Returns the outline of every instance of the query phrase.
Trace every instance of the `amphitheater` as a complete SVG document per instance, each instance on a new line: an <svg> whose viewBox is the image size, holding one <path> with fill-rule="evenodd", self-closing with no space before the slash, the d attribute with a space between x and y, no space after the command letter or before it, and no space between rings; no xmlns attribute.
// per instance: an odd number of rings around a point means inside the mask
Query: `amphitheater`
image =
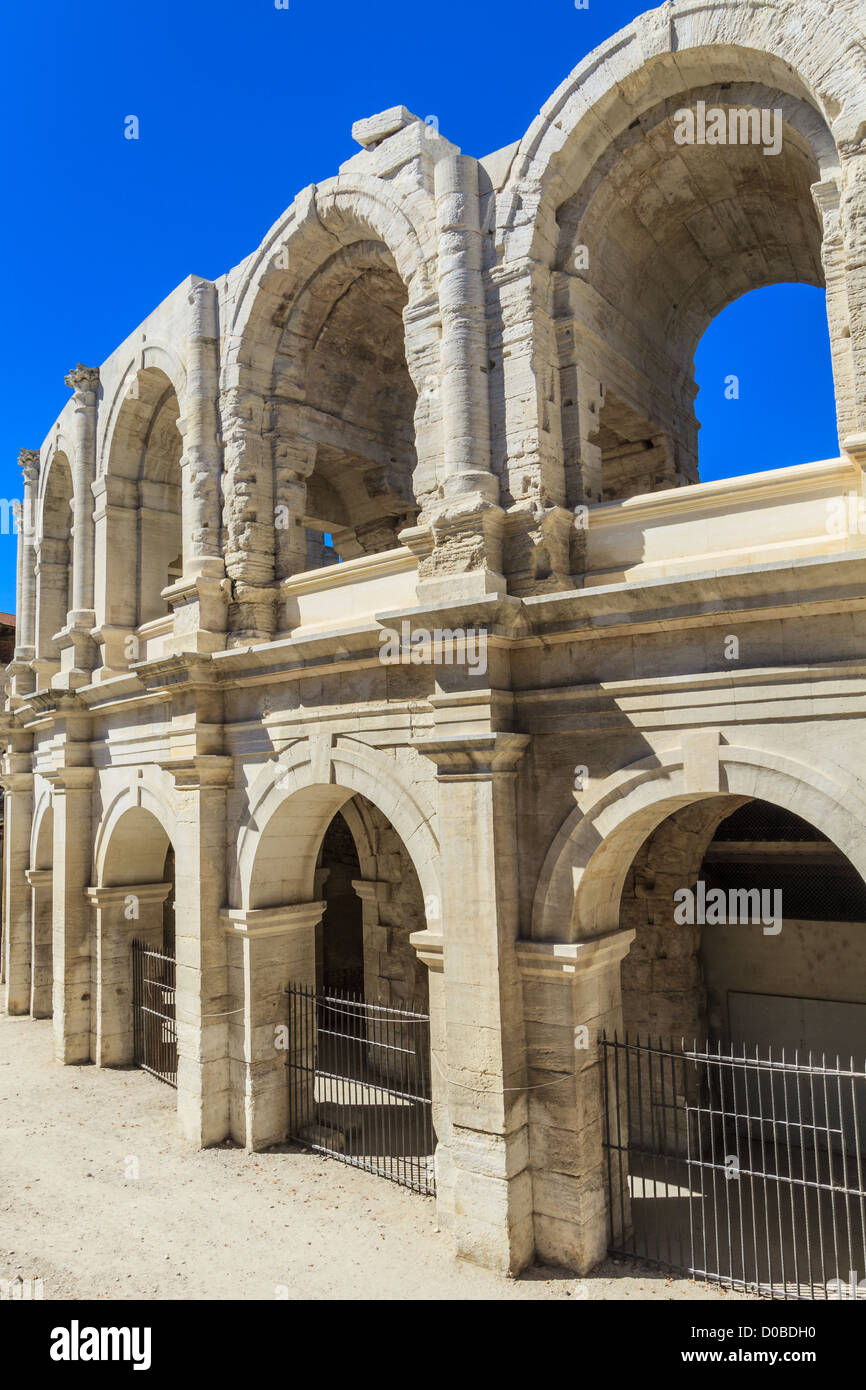
<svg viewBox="0 0 866 1390"><path fill-rule="evenodd" d="M293 1141L432 1193L458 1256L513 1275L538 1259L587 1272L611 1249L640 1254L647 1213L733 1201L714 1180L737 1146L740 1232L792 1206L766 1267L734 1268L720 1245L670 1263L786 1297L863 1266L860 1120L866 1120L866 28L861 0L667 0L582 60L517 142L480 160L462 153L435 124L398 106L354 125L358 150L329 181L304 189L246 260L213 283L191 274L98 367L76 366L65 379L71 394L39 449L22 450L16 634L2 726L5 815L3 970L7 1011L51 1019L59 1062L141 1067L175 1086L181 1141L200 1148L231 1140L254 1151ZM694 351L710 322L744 292L786 281L826 290L840 456L767 471L759 457L731 458L730 479L699 482ZM673 895L698 884L784 895L780 921L679 923ZM682 110L779 113L781 145L683 140ZM857 1219L836 1265L803 1273L802 1219L832 1223L841 1205ZM764 1196L745 1204L761 1142Z"/></svg>

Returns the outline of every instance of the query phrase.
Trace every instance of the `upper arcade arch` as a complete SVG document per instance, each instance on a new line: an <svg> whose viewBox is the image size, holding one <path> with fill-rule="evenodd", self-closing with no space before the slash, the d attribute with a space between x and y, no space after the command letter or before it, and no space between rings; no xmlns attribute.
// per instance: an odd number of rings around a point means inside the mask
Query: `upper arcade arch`
<svg viewBox="0 0 866 1390"><path fill-rule="evenodd" d="M104 469L97 481L96 530L96 609L98 626L130 630L166 615L168 610L161 591L181 576L183 543L181 462L183 442L179 427L181 408L175 385L160 366L147 366L127 376L123 398L115 414L111 435L106 441L103 455Z"/></svg>
<svg viewBox="0 0 866 1390"><path fill-rule="evenodd" d="M378 180L344 176L302 193L244 269L224 346L222 369L223 432L226 443L225 520L228 574L236 581L262 586L317 566L322 536L342 532L337 550L345 559L397 547L399 533L435 493L441 444L437 394L425 388L438 369L438 337L431 260L435 252L435 210L427 195L419 195L411 217Z"/></svg>
<svg viewBox="0 0 866 1390"><path fill-rule="evenodd" d="M840 439L863 428L866 365L852 341L851 327L866 294L858 263L857 209L865 193L857 158L866 109L863 93L864 50L853 43L847 5L749 5L733 0L699 6L678 1L645 14L586 58L551 98L520 144L498 206L497 247L502 269L531 266L534 278L533 329L548 402L557 401L563 454L540 440L542 490L553 502L563 497L568 508L698 481L698 423L695 417L694 349L707 326L728 304L749 290L786 280L827 287ZM782 139L779 153L767 156L759 145L684 144L676 140L676 113L701 101L711 109L779 112ZM829 34L826 47L811 38L818 31ZM830 68L822 55L838 55Z"/></svg>

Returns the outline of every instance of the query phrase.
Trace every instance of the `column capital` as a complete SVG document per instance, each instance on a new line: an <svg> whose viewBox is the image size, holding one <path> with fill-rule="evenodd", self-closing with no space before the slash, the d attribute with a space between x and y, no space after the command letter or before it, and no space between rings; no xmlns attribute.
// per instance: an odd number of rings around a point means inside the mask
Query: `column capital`
<svg viewBox="0 0 866 1390"><path fill-rule="evenodd" d="M25 486L34 486L38 483L40 468L40 450L21 449L18 454L18 464L22 471Z"/></svg>
<svg viewBox="0 0 866 1390"><path fill-rule="evenodd" d="M33 773L19 772L7 772L0 775L0 783L7 798L12 796L16 793L26 793L32 791L33 783Z"/></svg>
<svg viewBox="0 0 866 1390"><path fill-rule="evenodd" d="M28 882L33 888L42 887L50 887L53 881L53 869L48 869L30 868L25 871L25 876Z"/></svg>
<svg viewBox="0 0 866 1390"><path fill-rule="evenodd" d="M483 779L499 775L516 775L517 768L530 741L529 734L498 732L489 733L442 735L438 737L412 740L413 747L436 763L439 780L476 778Z"/></svg>
<svg viewBox="0 0 866 1390"><path fill-rule="evenodd" d="M65 384L74 392L74 398L82 404L93 403L87 400L88 396L94 397L98 388L100 377L99 368L91 368L79 363L64 378Z"/></svg>
<svg viewBox="0 0 866 1390"><path fill-rule="evenodd" d="M320 922L326 907L325 901L315 901L310 903L293 904L261 909L249 909L227 908L222 911L221 918L225 930L229 935L251 940L267 937L284 935L295 931L315 927Z"/></svg>
<svg viewBox="0 0 866 1390"><path fill-rule="evenodd" d="M423 930L418 932L410 934L409 941L422 963L432 970L440 972L444 969L444 950L445 946L444 937L428 930Z"/></svg>
<svg viewBox="0 0 866 1390"><path fill-rule="evenodd" d="M97 775L95 768L84 766L70 766L47 771L42 774L51 785L55 795L60 796L72 791L86 790L92 787Z"/></svg>
<svg viewBox="0 0 866 1390"><path fill-rule="evenodd" d="M520 940L516 941L516 953L519 969L524 977L559 977L566 981L571 977L580 976L614 967L627 955L636 934L635 929L619 929L601 936L570 943L542 941Z"/></svg>
<svg viewBox="0 0 866 1390"><path fill-rule="evenodd" d="M233 760L230 756L202 754L185 759L174 759L159 763L160 768L172 775L177 789L190 790L203 790L211 788L226 788L232 784L234 772Z"/></svg>
<svg viewBox="0 0 866 1390"><path fill-rule="evenodd" d="M89 903L98 908L118 906L126 902L128 898L133 897L143 904L160 904L165 901L172 889L173 884L165 882L157 883L150 882L142 884L99 886L90 886L85 889L85 894ZM134 918L130 924L134 926L138 919Z"/></svg>

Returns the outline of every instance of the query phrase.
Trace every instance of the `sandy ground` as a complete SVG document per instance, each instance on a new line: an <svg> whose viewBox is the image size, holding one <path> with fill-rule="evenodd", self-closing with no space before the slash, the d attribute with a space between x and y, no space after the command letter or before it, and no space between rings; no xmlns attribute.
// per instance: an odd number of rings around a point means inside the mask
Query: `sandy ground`
<svg viewBox="0 0 866 1390"><path fill-rule="evenodd" d="M537 1267L514 1281L454 1260L449 1236L437 1230L434 1203L373 1176L296 1149L252 1155L231 1145L196 1153L185 1148L174 1128L174 1091L141 1072L62 1067L53 1060L51 1023L0 1015L0 1279L42 1279L44 1299L434 1299L735 1299L737 1295L621 1262L609 1262L587 1280L560 1269Z"/></svg>

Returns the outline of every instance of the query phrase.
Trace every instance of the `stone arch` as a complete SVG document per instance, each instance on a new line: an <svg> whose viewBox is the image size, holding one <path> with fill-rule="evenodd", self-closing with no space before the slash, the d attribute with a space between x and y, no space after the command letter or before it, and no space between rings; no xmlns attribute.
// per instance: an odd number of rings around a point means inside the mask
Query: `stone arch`
<svg viewBox="0 0 866 1390"><path fill-rule="evenodd" d="M439 845L431 825L430 811L421 806L410 781L403 776L393 758L358 743L337 743L324 770L309 742L299 742L262 769L250 788L247 815L239 835L237 857L229 874L231 905L248 909L311 901L314 894L314 877L319 845L329 822L359 792L381 811L401 838L414 865L425 899L440 900ZM262 855L272 854L281 867L273 890L263 895L275 901L259 901L263 891L253 881L263 865ZM284 835L289 830L292 853L287 853Z"/></svg>
<svg viewBox="0 0 866 1390"><path fill-rule="evenodd" d="M108 472L111 450L117 427L117 422L124 403L135 389L135 385L140 372L147 369L159 371L171 385L183 411L187 390L187 377L183 363L168 343L153 340L143 344L140 353L130 360L120 375L118 383L104 412L104 418L100 422L97 449L97 478Z"/></svg>
<svg viewBox="0 0 866 1390"><path fill-rule="evenodd" d="M864 178L856 167L866 110L861 91L866 48L852 41L844 7L807 4L811 24L799 5L721 0L712 4L669 3L639 18L588 56L550 99L522 141L498 204L498 254L507 265L531 264L536 285L532 315L539 373L550 378L540 407L542 454L552 424L562 439L562 466L554 449L541 485L550 498L572 508L698 481L698 422L695 411L694 351L704 330L721 310L748 290L786 280L826 286L840 439L858 431L866 363L850 333L864 295L857 230ZM675 110L702 97L731 109L739 105L783 110L784 143L778 162L756 149L680 149L673 140ZM844 58L827 74L811 35L820 29ZM571 573L583 568L579 542L572 539ZM702 158L717 158L709 184ZM578 250L590 261L573 265Z"/></svg>
<svg viewBox="0 0 866 1390"><path fill-rule="evenodd" d="M50 664L43 666L44 674L59 667L59 653L52 639L66 624L68 612L72 609L73 561L72 538L75 497L74 474L70 455L60 447L59 439L52 448L40 478L39 514L36 531L36 660Z"/></svg>
<svg viewBox="0 0 866 1390"><path fill-rule="evenodd" d="M435 251L433 201L428 199L426 227L416 206L410 215L378 179L344 175L301 193L246 266L222 352L221 405L226 454L225 518L227 571L239 586L261 587L321 565L399 546L398 535L435 491L441 444L441 411L436 394L423 385L438 369L438 335L431 326L437 312L429 264ZM340 410L323 409L322 380L330 370L338 378L327 398L340 400ZM330 559L321 538L344 531L340 547ZM238 613L231 620L235 632L260 633L259 623L247 625ZM391 409L384 396L390 381L401 409ZM357 343L358 351L343 351L344 343Z"/></svg>
<svg viewBox="0 0 866 1390"><path fill-rule="evenodd" d="M720 783L714 790L694 790L681 748L637 762L606 779L598 788L586 794L562 826L549 851L539 879L533 904L532 933L534 939L575 941L601 936L618 929L622 886L637 851L656 827L675 811L696 802L721 796L755 798L787 807L814 825L844 853L860 875L866 879L866 841L862 828L866 821L866 790L858 780L827 760L822 771L775 753L727 745L719 749Z"/></svg>
<svg viewBox="0 0 866 1390"><path fill-rule="evenodd" d="M386 245L394 258L398 273L415 300L430 291L429 263L436 250L424 228L435 226L435 211L430 201L424 221L409 217L405 209L387 193L378 179L340 176L319 186L313 185L301 192L286 213L274 223L249 263L237 297L229 334L236 340L244 338L264 297L279 298L293 282L296 287L306 282L317 258L312 252L316 242L325 243L331 255L343 246L372 237Z"/></svg>
<svg viewBox="0 0 866 1390"><path fill-rule="evenodd" d="M94 842L93 861L93 883L99 887L120 886L126 883L160 882L168 845L175 845L176 835L175 817L171 806L161 789L142 782L118 792L108 804L98 826Z"/></svg>
<svg viewBox="0 0 866 1390"><path fill-rule="evenodd" d="M573 186L612 140L659 102L705 83L708 69L717 82L760 82L811 103L833 133L837 145L856 139L866 115L862 91L862 65L866 58L866 47L852 38L844 7L806 0L802 4L766 3L756 6L736 0L715 0L711 5L668 2L641 16L586 56L550 98L521 141L501 200L500 237L522 231L523 253L549 263L555 242L554 213ZM821 30L839 58L829 67L822 59L827 47L814 44L813 34Z"/></svg>
<svg viewBox="0 0 866 1390"><path fill-rule="evenodd" d="M179 426L182 405L175 380L164 371L162 365L129 367L122 384L122 399L116 396L112 428L104 440L102 470L96 485L96 609L98 626L129 630L168 614L161 590L179 578L182 566L183 509L181 464L183 441Z"/></svg>

